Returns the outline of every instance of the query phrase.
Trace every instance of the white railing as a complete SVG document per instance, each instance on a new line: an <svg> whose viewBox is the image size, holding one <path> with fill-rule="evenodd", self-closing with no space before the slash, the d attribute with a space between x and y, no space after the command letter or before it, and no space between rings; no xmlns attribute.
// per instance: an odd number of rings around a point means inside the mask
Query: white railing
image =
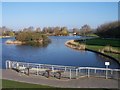
<svg viewBox="0 0 120 90"><path fill-rule="evenodd" d="M65 78L71 78L69 79L75 78L86 77L84 76L88 77L92 76L97 77L103 77L107 79L107 78L120 79L120 69L116 69L104 68L88 67L78 67L68 66L56 65L44 64L32 63L20 62L7 60L6 63L6 69L18 69L22 68L25 73L25 68L30 68L30 70L34 70L37 74L38 76L39 74L39 72L45 70L50 70L54 72L58 70L60 71L60 70L64 72L63 74L62 72L62 77Z"/></svg>

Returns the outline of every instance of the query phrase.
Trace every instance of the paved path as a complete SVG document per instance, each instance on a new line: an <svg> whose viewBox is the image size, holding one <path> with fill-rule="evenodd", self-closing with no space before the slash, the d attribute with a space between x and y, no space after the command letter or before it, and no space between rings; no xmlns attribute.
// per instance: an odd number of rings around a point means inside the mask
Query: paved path
<svg viewBox="0 0 120 90"><path fill-rule="evenodd" d="M67 79L68 80L64 79L66 80L63 79L59 80L54 78L53 80L53 78L49 78L49 79L45 77L41 76L29 76L21 74L18 73L12 70L2 70L2 78L4 79L13 80L21 82L24 82L37 84L46 85L58 87L71 88L118 88L118 80L109 79L99 78L92 78L94 77L87 78L85 77L77 79L71 79L73 80Z"/></svg>

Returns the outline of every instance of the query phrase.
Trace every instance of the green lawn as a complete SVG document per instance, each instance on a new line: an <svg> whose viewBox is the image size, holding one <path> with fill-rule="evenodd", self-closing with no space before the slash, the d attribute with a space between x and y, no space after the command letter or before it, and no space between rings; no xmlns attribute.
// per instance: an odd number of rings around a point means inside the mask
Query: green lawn
<svg viewBox="0 0 120 90"><path fill-rule="evenodd" d="M100 37L98 35L94 34L89 34L86 36L91 37Z"/></svg>
<svg viewBox="0 0 120 90"><path fill-rule="evenodd" d="M93 50L98 51L102 49L106 46L112 46L112 48L117 50L120 51L120 39L107 39L97 38L93 38L95 39L90 39L86 40L86 42L87 48ZM120 54L107 53L103 53L106 54L115 58L120 62ZM79 41L80 43L82 42L80 41Z"/></svg>
<svg viewBox="0 0 120 90"><path fill-rule="evenodd" d="M105 39L97 38L93 38L95 39L91 39L87 40L86 44L89 45L102 46L111 45L109 46L118 47L116 48L120 47L120 39Z"/></svg>
<svg viewBox="0 0 120 90"><path fill-rule="evenodd" d="M5 88L54 88L52 87L43 85L33 84L20 82L8 80L2 80L2 87Z"/></svg>

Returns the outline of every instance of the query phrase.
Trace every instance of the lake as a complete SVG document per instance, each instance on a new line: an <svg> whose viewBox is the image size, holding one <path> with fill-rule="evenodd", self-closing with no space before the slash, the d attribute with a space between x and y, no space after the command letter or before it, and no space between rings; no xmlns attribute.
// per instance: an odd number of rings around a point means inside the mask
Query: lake
<svg viewBox="0 0 120 90"><path fill-rule="evenodd" d="M79 36L50 36L49 38L53 41L46 47L35 47L23 45L15 45L5 44L5 41L9 39L10 40L14 40L14 38L3 38L1 43L2 45L2 68L5 68L5 62L6 60L10 60L26 62L35 63L46 64L61 65L72 66L89 67L105 67L105 62L108 61L110 62L110 68L120 68L119 64L116 61L112 60L111 60L93 52L87 51L80 51L72 49L68 47L66 47L64 43L68 40L74 39L78 39L82 37Z"/></svg>

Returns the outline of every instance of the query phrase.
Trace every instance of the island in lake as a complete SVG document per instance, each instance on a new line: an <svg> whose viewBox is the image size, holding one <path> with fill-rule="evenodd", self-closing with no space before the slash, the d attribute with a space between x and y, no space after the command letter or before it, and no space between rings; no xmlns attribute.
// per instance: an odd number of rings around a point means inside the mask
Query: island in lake
<svg viewBox="0 0 120 90"><path fill-rule="evenodd" d="M51 41L46 34L40 33L42 32L30 31L20 31L22 32L18 32L15 37L16 40L13 41L9 40L6 41L7 44L11 44L24 45L38 46L42 46L46 45L51 42Z"/></svg>

